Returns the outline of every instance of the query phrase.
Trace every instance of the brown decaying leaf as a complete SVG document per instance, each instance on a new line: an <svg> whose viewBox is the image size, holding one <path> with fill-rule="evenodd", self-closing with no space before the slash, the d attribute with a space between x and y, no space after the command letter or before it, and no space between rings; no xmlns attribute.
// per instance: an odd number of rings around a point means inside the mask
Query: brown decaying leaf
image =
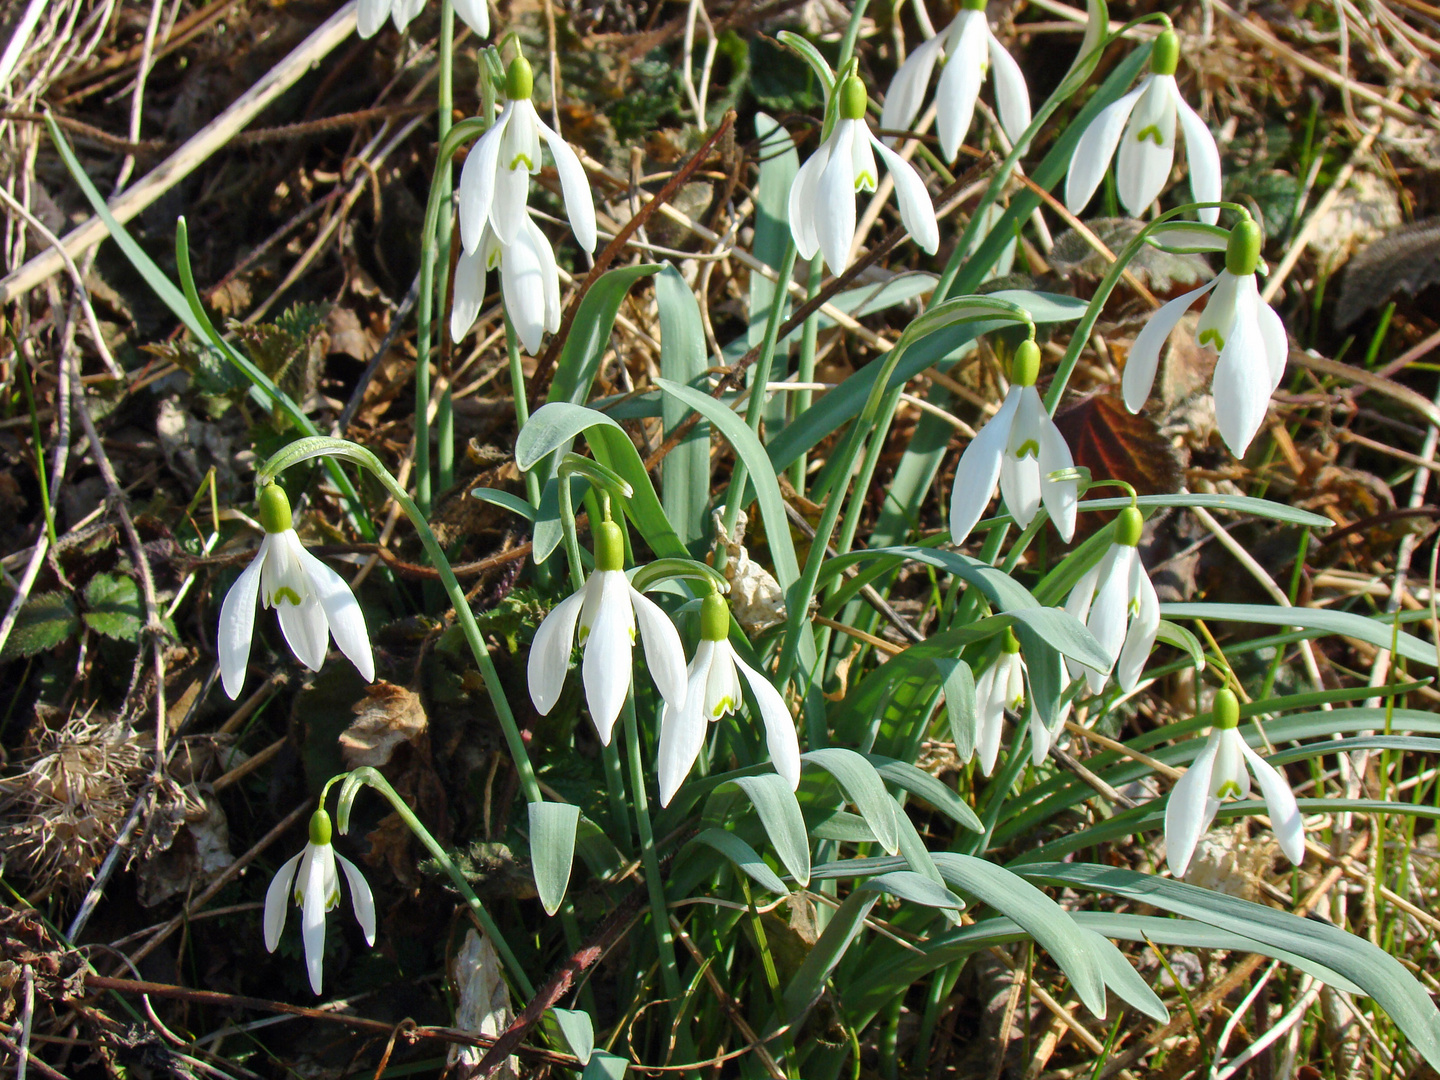
<svg viewBox="0 0 1440 1080"><path fill-rule="evenodd" d="M1096 394L1082 399L1056 416L1056 423L1071 448L1077 466L1089 468L1093 480L1114 479L1130 483L1139 494L1167 494L1179 491L1183 480L1182 465L1175 450L1147 416L1130 414L1119 397L1111 394Z"/></svg>
<svg viewBox="0 0 1440 1080"><path fill-rule="evenodd" d="M353 707L358 718L339 736L341 755L347 766L352 769L367 765L379 768L389 762L397 746L415 741L426 733L428 726L427 716L418 696L404 687L380 681L367 688L366 697Z"/></svg>

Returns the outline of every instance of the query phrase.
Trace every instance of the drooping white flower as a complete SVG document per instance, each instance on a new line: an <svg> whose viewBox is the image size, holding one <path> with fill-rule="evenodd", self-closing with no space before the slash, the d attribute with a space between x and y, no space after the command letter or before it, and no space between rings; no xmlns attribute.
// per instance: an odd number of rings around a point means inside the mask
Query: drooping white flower
<svg viewBox="0 0 1440 1080"><path fill-rule="evenodd" d="M578 622L580 644L584 650L583 681L592 719L602 743L607 745L632 682L632 651L637 625L650 673L667 706L683 706L686 692L686 664L678 632L660 607L632 587L623 570L624 539L619 524L605 520L596 529L595 569L582 588L556 606L544 619L534 637L528 663L528 683L532 701L540 715L547 715L558 700L565 680Z"/></svg>
<svg viewBox="0 0 1440 1080"><path fill-rule="evenodd" d="M933 205L923 182L912 166L873 135L864 119L867 97L863 83L854 76L845 78L836 90L838 111L832 132L795 175L788 201L790 225L799 256L808 260L819 250L833 275L848 267L856 229L855 192L876 190L878 177L874 152L879 153L893 179L902 223L921 249L933 254L938 249L939 233Z"/></svg>
<svg viewBox="0 0 1440 1080"><path fill-rule="evenodd" d="M1180 96L1174 76L1179 56L1178 37L1168 29L1155 40L1150 59L1150 73L1137 88L1100 111L1081 136L1071 159L1066 184L1066 204L1076 214L1090 201L1118 147L1115 182L1120 202L1132 216L1140 216L1158 197L1169 178L1175 155L1177 123L1184 136L1190 173L1190 187L1194 202L1217 203L1222 191L1219 153L1209 127ZM1197 212L1201 220L1213 225L1218 220L1218 207L1208 207Z"/></svg>
<svg viewBox="0 0 1440 1080"><path fill-rule="evenodd" d="M1052 472L1073 468L1073 457L1061 433L1046 410L1034 385L1039 371L1040 353L1033 341L1025 341L1017 348L1012 364L1012 384L1000 409L967 446L958 464L950 508L952 539L957 545L964 542L982 515L998 483L1005 506L1021 529L1030 524L1042 502L1064 541L1073 538L1078 502L1078 482L1074 479L1051 479Z"/></svg>
<svg viewBox="0 0 1440 1080"><path fill-rule="evenodd" d="M559 177L567 214L578 243L588 252L593 252L597 241L594 204L590 184L576 153L558 134L540 119L532 101L533 75L526 59L516 56L507 69L504 107L499 117L471 149L463 167L458 192L461 235L465 253L473 254L481 247L487 223L503 245L513 246L529 218L526 212L530 175L540 172L542 138L548 146Z"/></svg>
<svg viewBox="0 0 1440 1080"><path fill-rule="evenodd" d="M486 270L498 268L505 309L525 350L532 355L538 352L545 332L559 331L561 320L560 282L556 260L548 240L522 206L523 221L512 244L505 245L487 224L479 250L471 254L462 251L457 263L450 326L452 341L459 342L470 329L483 306Z"/></svg>
<svg viewBox="0 0 1440 1080"><path fill-rule="evenodd" d="M223 601L216 638L223 688L232 700L237 698L243 686L251 645L257 598L276 609L283 634L299 661L314 672L323 665L332 633L339 649L352 661L366 682L374 681L374 662L362 610L345 580L305 549L293 528L290 504L279 484L266 484L259 493L259 520L267 532L256 556L235 582Z"/></svg>
<svg viewBox="0 0 1440 1080"><path fill-rule="evenodd" d="M1136 549L1143 529L1143 517L1135 507L1122 509L1116 524L1115 539L1103 558L1076 583L1067 600L1066 611L1086 625L1104 651L1110 656L1118 685L1127 692L1133 690L1153 647L1160 621L1158 597ZM1109 672L1089 668L1067 657L1066 661L1072 678L1085 677L1091 693L1100 693Z"/></svg>
<svg viewBox="0 0 1440 1080"><path fill-rule="evenodd" d="M1019 642L1007 628L999 656L977 680L975 688L978 719L974 751L978 757L983 775L990 776L998 756L1006 710L1019 711L1026 698L1026 667L1019 650Z"/></svg>
<svg viewBox="0 0 1440 1080"><path fill-rule="evenodd" d="M359 0L357 12L357 31L362 38L370 38L378 32L387 17L391 18L397 31L403 32L409 24L424 7L426 0ZM454 11L475 33L484 38L490 35L490 21L487 0L453 0Z"/></svg>
<svg viewBox="0 0 1440 1080"><path fill-rule="evenodd" d="M986 0L963 0L961 10L946 29L919 46L897 72L886 96L880 126L888 131L909 129L921 109L933 69L943 55L945 63L936 91L936 124L945 161L953 162L969 129L981 84L993 63L996 100L1001 124L1013 144L1031 123L1031 101L1021 69L990 29L985 12Z"/></svg>
<svg viewBox="0 0 1440 1080"><path fill-rule="evenodd" d="M1165 813L1166 860L1174 877L1183 878L1199 838L1208 830L1224 797L1249 798L1251 771L1259 784L1277 841L1292 864L1299 865L1304 858L1304 827L1294 795L1284 775L1253 751L1238 732L1239 706L1235 694L1226 688L1216 692L1213 714L1215 722L1204 748L1171 790Z"/></svg>
<svg viewBox="0 0 1440 1080"><path fill-rule="evenodd" d="M1149 396L1163 345L1188 308L1202 295L1212 293L1198 324L1197 340L1219 352L1212 385L1217 429L1235 457L1242 457L1264 421L1270 397L1283 378L1288 352L1288 339L1280 317L1260 295L1255 274L1259 261L1261 236L1258 226L1247 218L1232 228L1226 252L1226 267L1212 281L1163 305L1140 332L1130 352L1122 381L1127 408L1138 413Z"/></svg>
<svg viewBox="0 0 1440 1080"><path fill-rule="evenodd" d="M312 814L309 825L309 841L303 851L283 863L267 889L263 914L264 941L267 951L274 953L284 928L293 881L293 902L302 909L302 937L309 981L315 995L321 994L326 913L338 906L340 899L339 877L336 869L337 861L348 883L354 913L368 944L374 946L376 919L373 898L367 882L354 864L335 852L331 844L331 821L323 807Z"/></svg>
<svg viewBox="0 0 1440 1080"><path fill-rule="evenodd" d="M741 702L741 677L749 685L760 714L772 763L793 790L798 787L800 772L799 748L794 723L781 695L763 674L748 666L736 654L728 639L730 614L724 598L713 592L701 602L701 640L687 670L687 682L683 706L667 701L661 718L658 771L661 805L667 806L691 769L703 745L709 724L734 711Z"/></svg>

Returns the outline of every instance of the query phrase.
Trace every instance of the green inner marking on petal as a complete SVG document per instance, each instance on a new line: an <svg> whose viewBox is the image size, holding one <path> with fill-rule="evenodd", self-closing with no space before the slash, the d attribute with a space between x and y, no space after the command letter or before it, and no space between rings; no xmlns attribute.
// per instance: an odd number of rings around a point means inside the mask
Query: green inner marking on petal
<svg viewBox="0 0 1440 1080"><path fill-rule="evenodd" d="M1201 345L1212 345L1215 350L1219 351L1223 350L1225 343L1225 338L1216 328L1208 328L1200 333L1198 340Z"/></svg>
<svg viewBox="0 0 1440 1080"><path fill-rule="evenodd" d="M1135 137L1138 142L1144 142L1148 139L1153 141L1157 147L1165 147L1163 135L1160 129L1157 125L1150 125L1138 132Z"/></svg>
<svg viewBox="0 0 1440 1080"><path fill-rule="evenodd" d="M293 589L288 586L282 586L272 595L271 606L273 606L280 601L284 601L298 606L302 603L302 599Z"/></svg>
<svg viewBox="0 0 1440 1080"><path fill-rule="evenodd" d="M857 174L855 180L855 190L874 190L877 183L877 177L867 169Z"/></svg>
<svg viewBox="0 0 1440 1080"><path fill-rule="evenodd" d="M1016 453L1017 460L1022 460L1027 457L1036 457L1038 460L1038 441L1034 439L1029 439L1022 444Z"/></svg>
<svg viewBox="0 0 1440 1080"><path fill-rule="evenodd" d="M717 703L712 712L712 719L718 719L729 712L734 710L735 706L735 702L730 696L726 695Z"/></svg>
<svg viewBox="0 0 1440 1080"><path fill-rule="evenodd" d="M1238 798L1241 797L1241 791L1238 784L1234 781L1227 781L1221 787L1217 793L1217 798L1222 799L1232 797Z"/></svg>
<svg viewBox="0 0 1440 1080"><path fill-rule="evenodd" d="M534 171L535 167L528 155L523 153L518 153L510 164L509 168L513 171L523 163L527 171Z"/></svg>

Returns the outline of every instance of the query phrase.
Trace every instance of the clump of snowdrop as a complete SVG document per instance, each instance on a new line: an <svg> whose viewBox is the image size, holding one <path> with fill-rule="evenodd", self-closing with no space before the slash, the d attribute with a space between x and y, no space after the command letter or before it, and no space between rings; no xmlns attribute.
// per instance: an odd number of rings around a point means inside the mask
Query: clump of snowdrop
<svg viewBox="0 0 1440 1080"><path fill-rule="evenodd" d="M1198 840L1211 825L1223 798L1247 799L1250 794L1250 772L1259 784L1277 841L1291 863L1299 866L1304 856L1304 826L1293 794L1285 776L1250 748L1238 731L1239 703L1233 692L1223 688L1216 692L1212 713L1214 724L1204 747L1172 789L1165 812L1165 831L1168 867L1176 878L1184 877Z"/></svg>
<svg viewBox="0 0 1440 1080"><path fill-rule="evenodd" d="M359 0L357 12L357 31L362 38L370 38L378 32L387 17L392 20L397 31L403 32L424 7L426 0ZM484 38L490 35L490 20L487 0L453 0L454 11L475 33Z"/></svg>
<svg viewBox="0 0 1440 1080"><path fill-rule="evenodd" d="M1063 436L1046 410L1035 386L1040 366L1040 351L1034 342L1026 340L1017 349L1011 364L1011 385L1001 407L965 449L958 464L950 508L952 540L958 545L964 542L978 522L998 484L1006 508L1021 529L1028 526L1043 503L1061 536L1068 543L1074 534L1078 501L1078 481L1072 477L1055 477L1051 474L1073 469L1073 458Z"/></svg>
<svg viewBox="0 0 1440 1080"><path fill-rule="evenodd" d="M1091 200L1112 158L1116 158L1116 187L1120 202L1132 216L1140 216L1157 199L1169 178L1175 156L1177 123L1184 137L1190 173L1190 188L1195 203L1216 203L1221 197L1221 173L1218 149L1207 125L1179 95L1174 74L1178 66L1179 44L1175 31L1167 29L1156 38L1150 57L1150 74L1133 90L1099 112L1081 136L1071 159L1066 184L1066 204L1076 214ZM1213 225L1218 218L1218 207L1200 209L1199 219Z"/></svg>
<svg viewBox="0 0 1440 1080"><path fill-rule="evenodd" d="M367 883L357 866L333 850L331 819L322 807L312 814L309 824L309 840L303 851L283 863L267 889L263 914L264 941L268 953L275 951L285 925L293 881L293 901L302 911L302 938L309 982L316 995L321 995L326 913L340 904L340 889L337 862L349 886L354 913L369 946L374 946L376 919L373 898Z"/></svg>
<svg viewBox="0 0 1440 1080"><path fill-rule="evenodd" d="M683 706L667 701L661 718L658 770L661 804L666 807L687 776L702 747L709 725L736 710L741 700L741 679L749 686L765 728L767 745L773 765L793 790L798 787L800 772L799 748L794 723L782 697L766 677L739 658L729 641L730 613L726 600L714 591L703 599L701 609L701 640L687 670L687 680Z"/></svg>
<svg viewBox="0 0 1440 1080"><path fill-rule="evenodd" d="M632 682L632 652L637 625L650 674L668 707L680 708L685 702L687 678L683 647L675 627L663 610L633 587L624 572L624 538L620 525L608 520L600 523L595 532L595 569L582 587L551 610L538 629L531 647L527 672L531 699L540 715L547 715L557 703L564 683L577 630L584 653L582 670L587 702L601 742L607 746Z"/></svg>
<svg viewBox="0 0 1440 1080"><path fill-rule="evenodd" d="M946 29L916 48L897 72L887 94L879 126L888 131L909 129L920 111L935 64L943 57L944 67L935 92L936 124L945 161L953 162L970 127L982 80L993 70L996 99L1001 125L1013 145L1031 123L1031 103L1022 70L990 29L986 16L986 0L962 0L961 9Z"/></svg>
<svg viewBox="0 0 1440 1080"><path fill-rule="evenodd" d="M309 669L317 672L325 660L330 635L368 683L374 680L374 661L361 607L344 579L306 550L295 533L289 501L280 485L268 482L259 492L258 518L266 534L257 555L228 592L222 604L217 635L217 646L222 683L229 698L237 699L243 686L251 646L257 598L267 607L275 607L284 636L298 659Z"/></svg>
<svg viewBox="0 0 1440 1080"><path fill-rule="evenodd" d="M1212 385L1217 428L1232 453L1242 458L1265 418L1269 399L1282 380L1288 354L1288 340L1281 318L1260 295L1255 275L1260 263L1261 234L1258 225L1247 217L1232 228L1226 250L1225 267L1212 281L1165 304L1143 328L1129 354L1123 378L1124 398L1130 411L1139 412L1148 397L1156 373L1161 348L1186 311L1203 295L1213 292L1198 322L1197 340L1219 352Z"/></svg>
<svg viewBox="0 0 1440 1080"><path fill-rule="evenodd" d="M873 135L865 118L868 95L859 77L847 76L838 82L834 95L835 121L829 135L796 174L789 196L789 219L798 254L807 261L819 250L833 275L847 268L854 244L856 224L855 192L876 190L878 177L874 154L878 151L893 179L902 223L921 248L932 255L938 248L939 233L933 205L925 185L912 166Z"/></svg>
<svg viewBox="0 0 1440 1080"><path fill-rule="evenodd" d="M1066 611L1085 624L1112 661L1115 678L1123 691L1133 691L1155 642L1160 620L1158 597L1137 551L1143 528L1143 516L1134 506L1123 509L1116 520L1114 541L1101 560L1074 585L1066 604ZM1091 693L1099 693L1105 683L1108 672L1097 671L1066 658L1072 678L1085 677Z"/></svg>

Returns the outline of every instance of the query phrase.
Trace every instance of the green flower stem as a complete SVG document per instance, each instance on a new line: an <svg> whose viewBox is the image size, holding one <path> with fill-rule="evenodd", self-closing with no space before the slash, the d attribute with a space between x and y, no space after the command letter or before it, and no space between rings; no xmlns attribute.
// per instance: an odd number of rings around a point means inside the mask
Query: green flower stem
<svg viewBox="0 0 1440 1080"><path fill-rule="evenodd" d="M407 826L442 867L464 899L473 918L488 937L522 993L528 998L534 997L534 987L508 943L461 872L454 864L447 853L402 798L375 768L367 766L355 770L346 776L342 785L337 812L337 823L342 834L348 830L350 810L360 785L369 786L384 796Z"/></svg>
<svg viewBox="0 0 1440 1080"><path fill-rule="evenodd" d="M853 10L843 38L842 39L836 67L837 72L844 69L853 55L859 31L869 0L854 0Z"/></svg>
<svg viewBox="0 0 1440 1080"><path fill-rule="evenodd" d="M559 510L571 579L572 591L578 591L584 586L585 578L570 481L570 476L566 475L557 476ZM534 470L526 475L531 475Z"/></svg>
<svg viewBox="0 0 1440 1080"><path fill-rule="evenodd" d="M651 909L651 917L657 945L663 983L673 1017L678 1017L682 1007L681 988L661 869L654 841L648 807L645 772L641 752L633 693L627 696L622 717L628 754L636 824L639 834Z"/></svg>
<svg viewBox="0 0 1440 1080"><path fill-rule="evenodd" d="M818 309L803 324L797 367L797 380L801 383L814 382L818 331ZM806 303L813 301L820 291L822 271L821 258L818 254L809 259ZM791 467L791 480L798 494L804 495L808 465L807 454L801 453ZM792 416L799 418L810 408L813 400L813 392L809 390L800 390L791 395L793 411Z"/></svg>
<svg viewBox="0 0 1440 1080"><path fill-rule="evenodd" d="M780 323L798 251L792 238L788 240L777 275L775 291L767 318L760 354L752 370L753 378L746 414L747 423L751 430L758 433L764 410L766 391L773 367ZM737 455L730 484L725 495L725 513L723 521L726 531L733 535L745 495L748 472L746 465Z"/></svg>
<svg viewBox="0 0 1440 1080"><path fill-rule="evenodd" d="M542 802L543 797L514 715L504 694L499 677L465 595L436 536L419 508L372 452L345 440L319 436L298 440L275 454L259 471L256 481L263 485L294 465L314 457L329 456L351 461L369 470L382 484L413 523L451 601L456 617L482 675L484 685L500 723L526 799L530 802Z"/></svg>
<svg viewBox="0 0 1440 1080"><path fill-rule="evenodd" d="M415 500L420 509L428 513L431 505L432 489L428 408L430 392L429 362L436 300L436 268L442 256L437 243L443 209L449 235L451 173L449 162L460 145L482 133L488 125L483 117L464 121L451 127L441 139L436 170L431 183L422 230L421 277L417 306L417 335L415 431L416 443L415 472ZM448 122L449 109L444 113Z"/></svg>
<svg viewBox="0 0 1440 1080"><path fill-rule="evenodd" d="M453 98L454 14L453 0L441 0L440 31L438 46L437 132L442 144L452 128ZM453 390L445 371L446 381L437 410L437 488L443 492L454 483L454 435ZM435 236L438 271L435 292L444 316L443 303L447 293L452 235L452 214L447 212L440 215ZM452 203L453 172L447 158L437 163L437 177L441 206L448 208Z"/></svg>
<svg viewBox="0 0 1440 1080"><path fill-rule="evenodd" d="M507 312L503 314L508 363L518 431L528 422L529 412L522 358L518 338ZM539 508L542 492L539 474L534 470L528 470L523 473L528 499L532 506Z"/></svg>
<svg viewBox="0 0 1440 1080"><path fill-rule="evenodd" d="M1212 206L1233 211L1249 218L1249 211L1238 203L1222 202L1217 203L1185 204L1161 215L1145 225L1121 251L1109 267L1097 288L1084 314L1076 325L1068 347L1058 366L1044 403L1047 411L1053 414L1063 395L1070 377L1111 294L1130 263L1156 228L1183 214L1199 208Z"/></svg>
<svg viewBox="0 0 1440 1080"><path fill-rule="evenodd" d="M31 421L33 446L36 459L36 475L38 482L47 537L51 548L55 548L58 543L53 510L49 495L46 465L44 457L44 445L28 367L12 327L7 323L8 335L14 345L19 377Z"/></svg>

